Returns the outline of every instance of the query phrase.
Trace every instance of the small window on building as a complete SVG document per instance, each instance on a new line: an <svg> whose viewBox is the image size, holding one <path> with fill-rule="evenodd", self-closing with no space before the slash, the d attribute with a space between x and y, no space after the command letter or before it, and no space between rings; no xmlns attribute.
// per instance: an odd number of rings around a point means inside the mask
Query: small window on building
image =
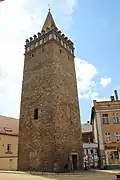
<svg viewBox="0 0 120 180"><path fill-rule="evenodd" d="M91 154L93 154L93 149L91 149Z"/></svg>
<svg viewBox="0 0 120 180"><path fill-rule="evenodd" d="M7 144L7 152L10 152L11 150L11 144Z"/></svg>
<svg viewBox="0 0 120 180"><path fill-rule="evenodd" d="M61 41L61 45L63 46L63 41Z"/></svg>
<svg viewBox="0 0 120 180"><path fill-rule="evenodd" d="M84 155L88 154L87 153L86 149L84 149Z"/></svg>
<svg viewBox="0 0 120 180"><path fill-rule="evenodd" d="M37 107L34 111L34 120L37 120L38 118L38 109Z"/></svg>
<svg viewBox="0 0 120 180"><path fill-rule="evenodd" d="M42 43L42 38L39 42L40 46Z"/></svg>
<svg viewBox="0 0 120 180"><path fill-rule="evenodd" d="M86 154L88 154L89 153L87 148L86 150Z"/></svg>
<svg viewBox="0 0 120 180"><path fill-rule="evenodd" d="M44 39L44 43L48 41L48 37L46 36Z"/></svg>
<svg viewBox="0 0 120 180"><path fill-rule="evenodd" d="M106 132L105 135L105 143L111 143L111 134L108 132Z"/></svg>
<svg viewBox="0 0 120 180"><path fill-rule="evenodd" d="M108 114L102 114L103 125L104 124L109 124L108 118Z"/></svg>
<svg viewBox="0 0 120 180"><path fill-rule="evenodd" d="M27 52L31 51L30 50L30 47L27 47Z"/></svg>
<svg viewBox="0 0 120 180"><path fill-rule="evenodd" d="M67 47L65 43L64 44L65 49Z"/></svg>
<svg viewBox="0 0 120 180"><path fill-rule="evenodd" d="M120 132L116 132L115 134L116 138L116 142L119 143L120 143Z"/></svg>
<svg viewBox="0 0 120 180"><path fill-rule="evenodd" d="M54 38L56 41L57 38L55 34L54 33Z"/></svg>
<svg viewBox="0 0 120 180"><path fill-rule="evenodd" d="M62 54L62 49L60 49L60 54Z"/></svg>
<svg viewBox="0 0 120 180"><path fill-rule="evenodd" d="M113 123L116 124L120 124L120 120L119 115L118 113L113 113Z"/></svg>
<svg viewBox="0 0 120 180"><path fill-rule="evenodd" d="M36 48L38 46L38 42L36 42L35 45Z"/></svg>
<svg viewBox="0 0 120 180"><path fill-rule="evenodd" d="M34 44L31 45L31 50L34 49Z"/></svg>
<svg viewBox="0 0 120 180"><path fill-rule="evenodd" d="M115 159L119 159L119 152L118 151L114 151L114 155Z"/></svg>
<svg viewBox="0 0 120 180"><path fill-rule="evenodd" d="M34 54L32 52L31 57L34 57Z"/></svg>
<svg viewBox="0 0 120 180"><path fill-rule="evenodd" d="M96 154L97 154L97 149L93 149L93 153Z"/></svg>

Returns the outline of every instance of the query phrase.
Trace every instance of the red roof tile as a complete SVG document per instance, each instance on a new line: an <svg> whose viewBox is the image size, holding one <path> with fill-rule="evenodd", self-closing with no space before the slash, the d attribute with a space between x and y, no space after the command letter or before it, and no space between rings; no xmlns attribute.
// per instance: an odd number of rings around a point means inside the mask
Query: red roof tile
<svg viewBox="0 0 120 180"><path fill-rule="evenodd" d="M47 27L56 27L54 20L50 11L49 11L43 26L42 30L46 30Z"/></svg>
<svg viewBox="0 0 120 180"><path fill-rule="evenodd" d="M18 135L19 133L19 120L14 118L4 116L0 116L0 133L2 133L12 135Z"/></svg>

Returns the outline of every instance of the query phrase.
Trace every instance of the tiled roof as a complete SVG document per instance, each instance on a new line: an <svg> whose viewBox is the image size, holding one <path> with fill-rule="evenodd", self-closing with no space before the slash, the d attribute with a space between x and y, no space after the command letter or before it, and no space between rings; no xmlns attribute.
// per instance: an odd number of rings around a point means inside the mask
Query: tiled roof
<svg viewBox="0 0 120 180"><path fill-rule="evenodd" d="M51 12L48 12L48 14L44 23L42 30L46 30L47 27L56 27L54 20L52 16Z"/></svg>
<svg viewBox="0 0 120 180"><path fill-rule="evenodd" d="M0 133L12 135L18 135L19 131L19 120L14 118L4 116L0 116Z"/></svg>

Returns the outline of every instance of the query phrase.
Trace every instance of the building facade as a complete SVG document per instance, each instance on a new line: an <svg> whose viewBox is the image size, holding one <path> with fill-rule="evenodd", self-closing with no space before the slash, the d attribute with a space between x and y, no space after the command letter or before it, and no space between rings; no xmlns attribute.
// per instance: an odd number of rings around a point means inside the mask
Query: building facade
<svg viewBox="0 0 120 180"><path fill-rule="evenodd" d="M92 126L89 122L85 124L82 124L82 138L83 142L84 156L84 168L86 164L87 168L97 168L98 166L98 159L99 161L98 152L98 143L95 143L94 140L94 136Z"/></svg>
<svg viewBox="0 0 120 180"><path fill-rule="evenodd" d="M91 122L93 126L94 130L95 141L98 142L99 145L101 165L116 165L120 164L120 100L118 100L118 96L117 95L115 99L114 96L111 96L111 100L107 101L93 101L94 105L92 108L91 118Z"/></svg>
<svg viewBox="0 0 120 180"><path fill-rule="evenodd" d="M8 117L0 116L0 170L17 170L18 151L18 135L19 125L19 121L15 119Z"/></svg>
<svg viewBox="0 0 120 180"><path fill-rule="evenodd" d="M79 109L77 88L75 71L74 62L74 49L73 44L56 26L52 16L51 12L49 12L46 19L41 32L34 36L34 38L31 37L30 40L26 40L25 53L24 71L23 75L22 94L21 99L20 120L19 137L18 160L18 170L27 170L31 169L33 170L55 172L53 171L61 172L67 170L69 171L74 170L78 170L83 168L83 148L82 139L80 118Z"/></svg>

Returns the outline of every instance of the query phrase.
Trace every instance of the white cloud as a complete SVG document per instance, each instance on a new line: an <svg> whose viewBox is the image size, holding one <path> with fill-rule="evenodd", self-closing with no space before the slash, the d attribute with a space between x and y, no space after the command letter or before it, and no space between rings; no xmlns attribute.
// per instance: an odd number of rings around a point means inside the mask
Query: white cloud
<svg viewBox="0 0 120 180"><path fill-rule="evenodd" d="M111 83L112 79L110 78L100 78L100 85L101 83L102 87L105 87Z"/></svg>
<svg viewBox="0 0 120 180"><path fill-rule="evenodd" d="M96 85L95 80L94 82L94 78L98 73L97 69L91 64L90 65L87 61L79 59L80 58L76 58L75 60L76 74L77 78L77 82L78 90L79 98L90 98L92 99L98 95L98 94L95 89Z"/></svg>
<svg viewBox="0 0 120 180"><path fill-rule="evenodd" d="M44 20L47 10L48 4L51 4L51 7L56 16L55 17L62 27L66 24L70 26L71 19L76 0L63 0L59 1L49 0L44 1L40 0L36 0L32 1L28 0L8 0L0 3L0 114L2 114L15 117L19 117L20 98L21 92L22 73L23 69L24 55L23 57L24 51L24 43L25 39L35 34L40 30Z"/></svg>
<svg viewBox="0 0 120 180"><path fill-rule="evenodd" d="M110 98L106 97L98 97L94 100L99 101L110 101Z"/></svg>

